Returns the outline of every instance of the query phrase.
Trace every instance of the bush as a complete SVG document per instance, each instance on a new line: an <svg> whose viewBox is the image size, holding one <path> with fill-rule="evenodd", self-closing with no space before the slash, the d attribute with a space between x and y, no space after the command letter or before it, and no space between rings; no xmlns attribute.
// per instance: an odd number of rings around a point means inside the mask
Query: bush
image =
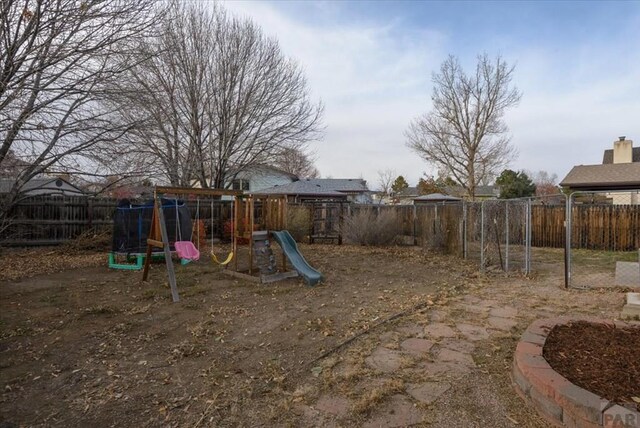
<svg viewBox="0 0 640 428"><path fill-rule="evenodd" d="M112 231L106 228L93 228L84 231L74 238L64 242L62 246L66 252L104 251L110 251L112 246Z"/></svg>
<svg viewBox="0 0 640 428"><path fill-rule="evenodd" d="M298 242L308 242L308 237L311 227L311 217L310 207L306 206L297 206L289 205L287 208L287 229L295 240Z"/></svg>
<svg viewBox="0 0 640 428"><path fill-rule="evenodd" d="M388 210L382 210L378 213L376 209L357 209L359 210L350 217L345 218L342 232L345 239L349 242L362 245L381 246L391 245L395 243L400 232L400 225L398 217L395 212Z"/></svg>

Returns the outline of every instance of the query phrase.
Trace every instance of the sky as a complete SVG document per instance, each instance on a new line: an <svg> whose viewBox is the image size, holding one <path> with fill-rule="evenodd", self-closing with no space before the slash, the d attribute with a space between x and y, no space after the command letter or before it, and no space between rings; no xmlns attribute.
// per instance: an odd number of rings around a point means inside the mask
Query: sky
<svg viewBox="0 0 640 428"><path fill-rule="evenodd" d="M325 106L323 139L310 145L316 156L316 165L323 177L367 179L370 188L378 188L379 171L392 170L406 178L410 185L415 185L421 176L435 174L436 170L407 147L404 132L412 119L430 110L433 74L448 55L455 55L469 72L473 68L478 54L499 55L516 67L513 82L523 94L520 104L505 115L512 143L520 155L509 167L516 170L546 171L562 179L574 165L601 163L603 150L613 147L613 141L624 135L640 147L640 2L503 2L301 1L226 1L224 6L233 13L250 18L262 27L266 34L278 40L285 55L296 60L305 72L312 95Z"/></svg>

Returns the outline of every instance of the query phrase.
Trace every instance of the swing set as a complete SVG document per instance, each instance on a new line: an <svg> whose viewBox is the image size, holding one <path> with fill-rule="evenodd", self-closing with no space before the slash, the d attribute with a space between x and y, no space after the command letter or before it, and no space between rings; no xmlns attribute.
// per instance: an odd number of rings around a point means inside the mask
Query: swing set
<svg viewBox="0 0 640 428"><path fill-rule="evenodd" d="M211 261L223 267L223 273L257 282L266 283L297 276L297 271L287 271L287 258L283 252L279 268L270 247L269 230L276 231L286 229L286 197L280 196L245 195L240 191L229 190L168 187L156 186L154 193L154 204L151 225L147 241L146 256L144 260L143 281L147 281L151 260L151 256L155 249L163 250L173 302L179 302L179 296L164 212L161 201L169 195L176 196L197 196L195 225L191 230L190 240L183 240L179 223L176 227L174 249L184 264L200 259L200 224L200 197L211 197L211 222L213 226L213 197L234 196L231 210L230 233L232 248L225 258L218 258L214 250L214 236L211 232ZM248 249L248 257L242 257L238 250L246 245ZM192 241L195 233L196 244Z"/></svg>
<svg viewBox="0 0 640 428"><path fill-rule="evenodd" d="M179 229L176 235L180 237L180 240L175 242L174 245L177 255L183 260L190 261L196 261L200 259L200 244L201 240L200 235L201 226L200 215L200 198L198 197L196 205L195 224L195 228L192 228L190 239L188 241L182 240L182 235ZM224 266L228 264L232 260L234 255L233 250L228 254L226 258L221 261L218 259L214 251L214 235L212 231L211 236L211 258L214 263ZM212 199L211 201L210 212L211 218L210 223L213 227L214 219L213 215L214 211L214 204ZM194 233L194 229L196 229L196 244L193 243ZM231 239L233 242L233 231L232 229ZM230 216L233 217L233 211Z"/></svg>

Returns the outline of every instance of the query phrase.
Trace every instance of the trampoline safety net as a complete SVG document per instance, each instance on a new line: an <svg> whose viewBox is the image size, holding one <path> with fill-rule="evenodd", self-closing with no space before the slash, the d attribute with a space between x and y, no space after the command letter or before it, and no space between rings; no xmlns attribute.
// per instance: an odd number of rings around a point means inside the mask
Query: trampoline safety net
<svg viewBox="0 0 640 428"><path fill-rule="evenodd" d="M127 198L119 201L113 217L113 232L112 251L116 253L129 254L140 254L146 252L148 235L151 225L153 213L154 201L151 200L141 204L132 204ZM161 200L171 251L174 251L174 242L182 240L190 240L192 231L191 215L189 209L182 200L164 198Z"/></svg>

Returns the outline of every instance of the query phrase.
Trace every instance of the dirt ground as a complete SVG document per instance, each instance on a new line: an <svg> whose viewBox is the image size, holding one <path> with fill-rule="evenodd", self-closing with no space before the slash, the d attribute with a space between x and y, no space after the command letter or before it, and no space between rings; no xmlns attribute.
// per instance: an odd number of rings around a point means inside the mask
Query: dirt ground
<svg viewBox="0 0 640 428"><path fill-rule="evenodd" d="M172 304L164 264L153 265L149 283L141 283L141 273L108 270L105 254L65 255L49 249L4 252L0 258L0 426L368 426L546 426L513 392L509 377L512 354L521 332L535 318L559 314L577 313L616 317L623 305L624 294L622 289L564 290L559 287L557 267L532 279L479 274L474 266L454 257L427 253L418 247L381 249L346 246L301 245L304 256L327 277L324 284L312 289L296 278L264 286L225 276L219 267L206 262L176 267L181 303ZM464 365L451 365L436 375L438 361L446 356L464 359ZM391 371L378 364L380 355L399 359ZM434 346L426 356L405 345L424 346ZM436 390L437 399L423 399L426 387ZM441 336L433 327L444 326L453 332Z"/></svg>

